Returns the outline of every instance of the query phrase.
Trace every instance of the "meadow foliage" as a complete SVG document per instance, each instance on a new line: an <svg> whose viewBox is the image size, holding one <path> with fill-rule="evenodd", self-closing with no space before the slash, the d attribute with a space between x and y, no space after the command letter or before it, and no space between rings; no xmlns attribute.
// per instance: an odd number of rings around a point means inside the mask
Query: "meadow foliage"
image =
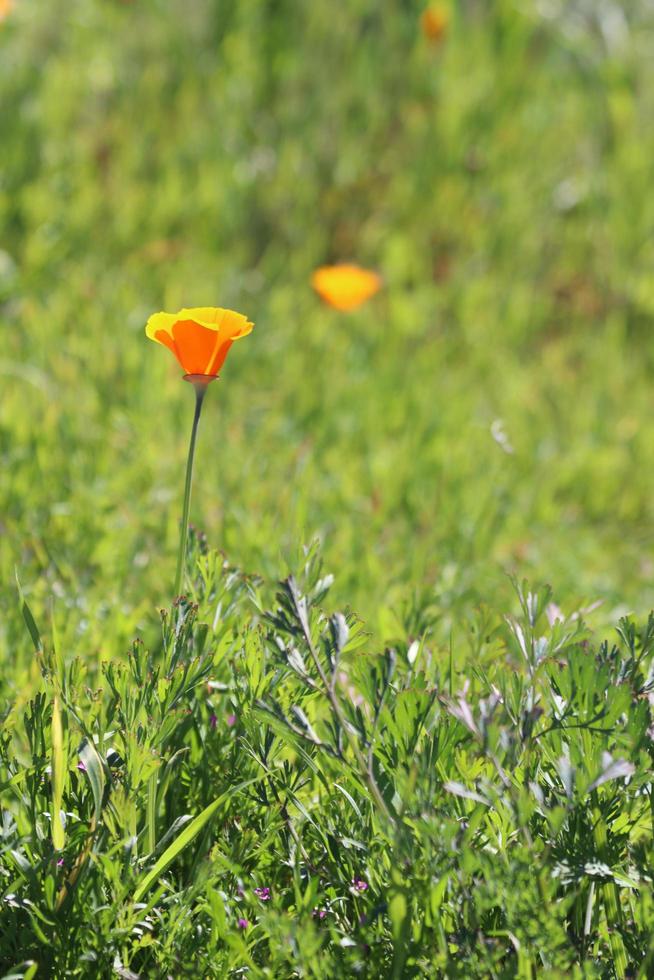
<svg viewBox="0 0 654 980"><path fill-rule="evenodd" d="M654 16L648 2L57 0L0 2L0 976L33 977L647 977L654 974L651 764L654 744L652 319L654 309L650 168ZM191 403L180 369L143 337L153 309L181 310L196 320L150 320L187 372L214 376L233 339L257 328L209 389L199 433L188 547L173 586ZM192 363L173 348L186 340L201 311L228 314L226 346L215 345L216 318L192 330ZM223 302L248 318L192 303Z"/></svg>

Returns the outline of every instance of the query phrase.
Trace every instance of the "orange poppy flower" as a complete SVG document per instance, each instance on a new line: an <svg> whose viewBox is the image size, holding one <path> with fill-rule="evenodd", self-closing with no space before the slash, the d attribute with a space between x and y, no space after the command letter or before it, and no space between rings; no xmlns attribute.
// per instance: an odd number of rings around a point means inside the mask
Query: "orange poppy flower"
<svg viewBox="0 0 654 980"><path fill-rule="evenodd" d="M314 289L325 302L338 310L347 311L357 308L378 292L382 284L381 277L376 273L362 268L353 264L338 264L331 266L323 266L313 272L311 281Z"/></svg>
<svg viewBox="0 0 654 980"><path fill-rule="evenodd" d="M13 0L0 0L0 21L6 18L11 11L13 7Z"/></svg>
<svg viewBox="0 0 654 980"><path fill-rule="evenodd" d="M184 309L175 314L157 313L148 318L145 335L167 347L175 356L187 376L217 377L234 340L244 337L252 331L254 325L244 315L225 309L204 307Z"/></svg>
<svg viewBox="0 0 654 980"><path fill-rule="evenodd" d="M421 18L421 25L424 36L430 41L436 43L442 40L446 32L450 19L449 12L446 6L442 4L432 4L423 11Z"/></svg>

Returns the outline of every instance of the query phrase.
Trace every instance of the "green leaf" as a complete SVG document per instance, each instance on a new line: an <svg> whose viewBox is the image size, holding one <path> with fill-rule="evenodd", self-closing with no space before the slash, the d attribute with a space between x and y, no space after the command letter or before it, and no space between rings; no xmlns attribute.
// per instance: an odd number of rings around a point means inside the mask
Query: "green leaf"
<svg viewBox="0 0 654 980"><path fill-rule="evenodd" d="M252 783L257 782L259 778L253 778L238 784L228 790L210 804L186 826L179 835L160 857L135 890L133 897L134 903L139 902L150 887L167 869L170 865L198 835L225 801L232 798L239 791Z"/></svg>
<svg viewBox="0 0 654 980"><path fill-rule="evenodd" d="M394 941L393 960L391 974L393 980L400 980L404 975L404 965L408 951L407 936L409 921L407 917L407 901L403 891L399 890L390 896L388 907L388 912Z"/></svg>
<svg viewBox="0 0 654 980"><path fill-rule="evenodd" d="M18 591L22 615L26 626L31 637L36 652L41 653L43 649L40 633L32 613L24 595L18 576L17 569L15 572L15 578Z"/></svg>
<svg viewBox="0 0 654 980"><path fill-rule="evenodd" d="M38 967L38 963L32 960L27 960L14 967L7 973L2 976L1 980L32 980L36 975Z"/></svg>
<svg viewBox="0 0 654 980"><path fill-rule="evenodd" d="M362 821L363 819L361 812L358 806L353 798L347 790L337 782L334 782L334 788L338 789L348 801L356 814L359 820Z"/></svg>
<svg viewBox="0 0 654 980"><path fill-rule="evenodd" d="M65 836L61 816L65 778L65 765L62 722L59 696L55 693L53 701L51 729L51 740L52 746L51 769L52 795L51 830L53 843L56 850L63 850L65 843Z"/></svg>
<svg viewBox="0 0 654 980"><path fill-rule="evenodd" d="M94 799L95 809L95 820L97 825L101 813L106 781L104 769L102 762L92 742L87 739L84 742L79 752L80 759L85 768L86 774L89 780Z"/></svg>
<svg viewBox="0 0 654 980"><path fill-rule="evenodd" d="M396 892L391 898L388 905L388 913L392 928L394 938L397 942L401 938L407 911L407 905L405 897L402 892Z"/></svg>

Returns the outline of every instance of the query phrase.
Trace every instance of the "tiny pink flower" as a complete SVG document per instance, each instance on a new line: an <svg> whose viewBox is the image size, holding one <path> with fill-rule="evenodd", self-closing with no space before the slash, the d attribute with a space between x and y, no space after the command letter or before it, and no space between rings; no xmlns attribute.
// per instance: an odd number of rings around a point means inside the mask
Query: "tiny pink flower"
<svg viewBox="0 0 654 980"><path fill-rule="evenodd" d="M362 879L356 877L352 879L352 888L355 893L361 893L365 892L368 888L368 883Z"/></svg>
<svg viewBox="0 0 654 980"><path fill-rule="evenodd" d="M260 900L265 902L270 900L271 896L271 891L270 887L258 887L254 889L254 893Z"/></svg>
<svg viewBox="0 0 654 980"><path fill-rule="evenodd" d="M236 724L237 718L235 714L232 713L227 716L226 720L226 724L230 727L232 727Z"/></svg>
<svg viewBox="0 0 654 980"><path fill-rule="evenodd" d="M242 917L238 919L237 924L238 928L243 929L245 929L249 927L249 921L245 918Z"/></svg>
<svg viewBox="0 0 654 980"><path fill-rule="evenodd" d="M312 911L312 917L321 921L325 918L327 914L327 910L318 907L314 907Z"/></svg>
<svg viewBox="0 0 654 980"><path fill-rule="evenodd" d="M215 729L217 725L217 718L216 714L212 714L210 717L209 722L211 729L215 730Z"/></svg>

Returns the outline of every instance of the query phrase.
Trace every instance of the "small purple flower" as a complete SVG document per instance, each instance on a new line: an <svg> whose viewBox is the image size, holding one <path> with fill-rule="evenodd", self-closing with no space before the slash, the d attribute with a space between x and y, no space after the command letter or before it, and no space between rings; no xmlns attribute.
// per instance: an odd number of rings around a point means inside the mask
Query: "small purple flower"
<svg viewBox="0 0 654 980"><path fill-rule="evenodd" d="M254 893L261 901L265 902L270 900L271 896L271 891L270 887L258 887L254 889Z"/></svg>
<svg viewBox="0 0 654 980"><path fill-rule="evenodd" d="M355 877L352 880L352 888L355 893L361 893L365 892L368 888L368 883L362 879Z"/></svg>
<svg viewBox="0 0 654 980"><path fill-rule="evenodd" d="M327 914L327 910L323 908L314 907L312 911L312 917L321 921L325 918Z"/></svg>
<svg viewBox="0 0 654 980"><path fill-rule="evenodd" d="M237 925L239 929L245 929L249 927L249 923L248 919L242 917L237 920Z"/></svg>
<svg viewBox="0 0 654 980"><path fill-rule="evenodd" d="M57 867L63 867L64 865L64 859L62 856L61 858L57 860Z"/></svg>
<svg viewBox="0 0 654 980"><path fill-rule="evenodd" d="M79 761L77 765L77 769L82 772L87 772L87 768L84 763L85 762Z"/></svg>
<svg viewBox="0 0 654 980"><path fill-rule="evenodd" d="M209 722L211 729L215 730L217 725L217 716L215 713L210 716Z"/></svg>
<svg viewBox="0 0 654 980"><path fill-rule="evenodd" d="M228 715L226 719L226 723L228 727L232 727L236 724L237 718L235 714L232 713Z"/></svg>

